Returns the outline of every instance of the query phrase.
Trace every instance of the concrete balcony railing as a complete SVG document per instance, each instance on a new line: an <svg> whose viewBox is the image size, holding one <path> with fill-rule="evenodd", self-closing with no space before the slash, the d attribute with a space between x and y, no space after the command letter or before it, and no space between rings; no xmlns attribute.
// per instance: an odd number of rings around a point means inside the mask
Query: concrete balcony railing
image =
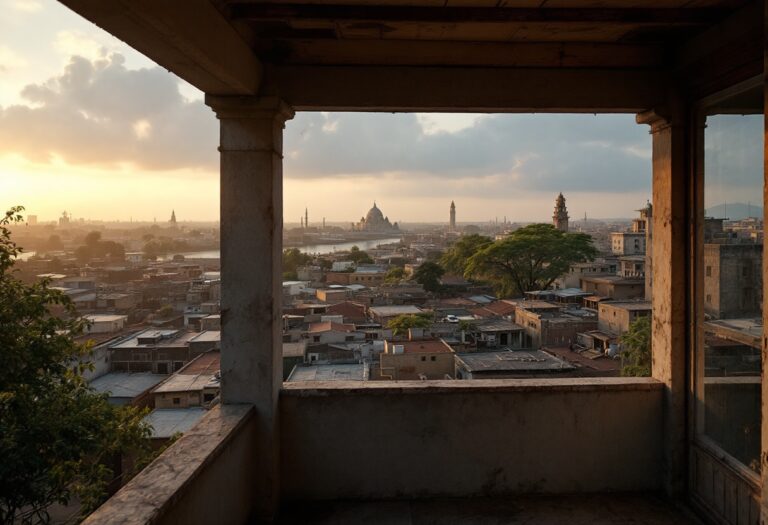
<svg viewBox="0 0 768 525"><path fill-rule="evenodd" d="M649 378L399 382L347 382L286 384L280 395L281 498L284 505L305 501L495 496L540 493L648 492L662 490L662 383ZM250 406L216 406L204 419L92 515L86 523L245 523L249 519L254 488L252 467L257 415Z"/></svg>

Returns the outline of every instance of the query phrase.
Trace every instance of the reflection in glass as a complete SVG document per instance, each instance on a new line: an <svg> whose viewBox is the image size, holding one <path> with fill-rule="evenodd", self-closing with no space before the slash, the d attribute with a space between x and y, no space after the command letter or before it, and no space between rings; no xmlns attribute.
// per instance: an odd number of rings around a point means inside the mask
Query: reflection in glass
<svg viewBox="0 0 768 525"><path fill-rule="evenodd" d="M697 362L697 393L700 409L697 424L699 432L728 454L753 470L759 471L761 407L762 268L763 230L763 115L760 92L746 92L707 108L704 135L704 192L703 237L701 274L703 278L703 291L700 301L700 340L703 344L703 355L699 351Z"/></svg>

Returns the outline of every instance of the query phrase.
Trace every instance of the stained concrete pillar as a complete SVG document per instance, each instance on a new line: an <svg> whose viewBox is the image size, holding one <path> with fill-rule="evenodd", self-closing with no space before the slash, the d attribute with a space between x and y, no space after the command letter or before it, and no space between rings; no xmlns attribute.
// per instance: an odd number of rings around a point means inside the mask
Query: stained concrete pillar
<svg viewBox="0 0 768 525"><path fill-rule="evenodd" d="M688 262L690 251L688 209L690 186L689 138L687 120L681 111L662 116L652 110L637 116L638 123L650 125L652 138L652 161L653 177L652 258L653 282L652 305L652 376L665 384L663 434L664 454L662 467L664 490L670 497L677 498L685 494L687 474L686 394L687 390L686 373L688 339L686 317L688 290Z"/></svg>
<svg viewBox="0 0 768 525"><path fill-rule="evenodd" d="M213 108L220 122L220 218L222 290L221 295L221 366L222 378L221 399L224 404L253 404L256 410L257 428L253 464L242 468L254 468L254 519L268 520L277 512L279 498L279 450L278 397L282 381L281 305L282 287L281 265L283 200L282 189L282 137L285 121L293 117L293 112L276 97L208 96L205 103Z"/></svg>

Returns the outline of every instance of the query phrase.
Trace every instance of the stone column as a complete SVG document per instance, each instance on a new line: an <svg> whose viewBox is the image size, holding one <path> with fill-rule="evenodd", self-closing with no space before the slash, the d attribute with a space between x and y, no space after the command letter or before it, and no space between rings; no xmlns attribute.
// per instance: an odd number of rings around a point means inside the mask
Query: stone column
<svg viewBox="0 0 768 525"><path fill-rule="evenodd" d="M662 479L665 491L671 497L676 498L684 496L687 476L687 430L686 393L688 388L686 377L688 338L686 318L688 293L688 263L691 252L688 212L690 189L688 126L685 115L680 111L673 113L673 117L663 117L652 111L638 115L637 122L651 125L653 182L652 253L653 288L652 299L652 376L665 384L663 415L663 450Z"/></svg>
<svg viewBox="0 0 768 525"><path fill-rule="evenodd" d="M282 135L285 122L294 114L280 99L268 97L207 96L206 103L214 109L220 122L220 217L222 290L221 295L221 342L222 402L226 404L253 404L256 410L257 434L253 449L254 463L242 467L254 469L254 518L269 521L277 511L279 502L279 447L278 396L282 381L281 305L282 287L281 265L283 200L282 189Z"/></svg>

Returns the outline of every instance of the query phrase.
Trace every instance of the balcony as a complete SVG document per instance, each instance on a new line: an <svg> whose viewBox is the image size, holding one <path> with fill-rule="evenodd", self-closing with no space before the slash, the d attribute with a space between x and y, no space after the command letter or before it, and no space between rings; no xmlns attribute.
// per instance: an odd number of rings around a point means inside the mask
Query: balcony
<svg viewBox="0 0 768 525"><path fill-rule="evenodd" d="M695 523L680 510L662 499L662 384L654 379L599 378L577 379L459 381L288 383L280 393L280 454L279 477L282 508L278 523L441 523L449 515L454 523L591 523L620 523L633 516L640 523ZM255 409L245 405L217 406L196 426L89 518L86 523L247 523L254 518L251 504L256 492L253 446L257 426Z"/></svg>
<svg viewBox="0 0 768 525"><path fill-rule="evenodd" d="M762 488L768 468L768 404L762 402L763 437L755 468L738 463L720 447L711 447L697 435L703 399L696 380L697 338L701 338L702 273L704 121L700 109L708 104L717 113L763 114L766 6L758 0L560 2L549 7L492 7L481 2L406 2L317 2L298 4L194 0L179 9L173 2L61 0L204 92L220 123L222 319L222 404L97 511L87 523L239 523L280 518L285 522L348 522L372 513L380 522L437 522L454 508L454 523L511 522L557 523L564 514L574 523L685 523L686 518L663 500L689 502L715 523L753 525L768 518ZM653 234L649 271L653 269L653 379L455 381L282 385L280 321L283 158L282 128L295 111L396 111L633 113L652 132ZM712 97L741 94L747 82L760 94L720 105Z"/></svg>

